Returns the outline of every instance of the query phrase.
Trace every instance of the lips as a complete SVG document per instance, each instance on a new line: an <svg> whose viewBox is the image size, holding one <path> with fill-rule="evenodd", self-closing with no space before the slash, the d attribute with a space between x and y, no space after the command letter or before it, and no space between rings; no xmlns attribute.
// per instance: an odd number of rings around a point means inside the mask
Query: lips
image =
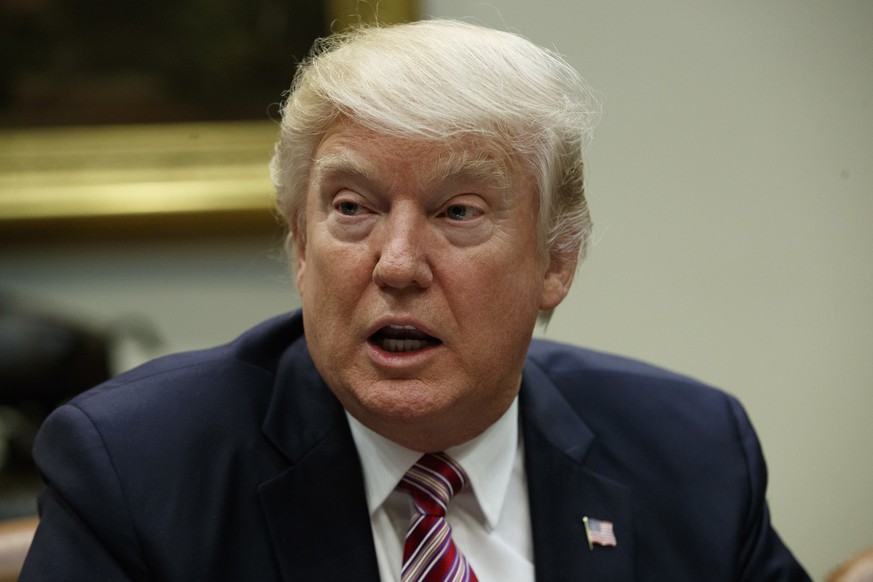
<svg viewBox="0 0 873 582"><path fill-rule="evenodd" d="M375 333L371 335L368 341L389 353L400 353L417 351L440 344L440 340L426 333L412 325L401 325L391 324L380 328Z"/></svg>

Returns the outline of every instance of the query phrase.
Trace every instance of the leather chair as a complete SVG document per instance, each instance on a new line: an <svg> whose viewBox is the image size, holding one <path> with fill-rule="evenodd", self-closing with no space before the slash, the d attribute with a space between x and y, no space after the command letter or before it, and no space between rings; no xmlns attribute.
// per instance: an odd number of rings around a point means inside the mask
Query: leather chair
<svg viewBox="0 0 873 582"><path fill-rule="evenodd" d="M828 577L828 582L873 582L873 546L868 549L860 553L849 560L842 565Z"/></svg>
<svg viewBox="0 0 873 582"><path fill-rule="evenodd" d="M0 582L12 582L16 581L33 538L39 519L35 517L16 518L0 521Z"/></svg>

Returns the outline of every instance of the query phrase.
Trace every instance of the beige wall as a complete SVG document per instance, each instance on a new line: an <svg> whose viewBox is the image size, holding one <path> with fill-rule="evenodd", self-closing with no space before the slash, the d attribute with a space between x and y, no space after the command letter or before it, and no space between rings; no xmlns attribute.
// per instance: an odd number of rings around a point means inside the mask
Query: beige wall
<svg viewBox="0 0 873 582"><path fill-rule="evenodd" d="M714 383L741 397L760 433L771 472L770 500L776 526L817 580L851 552L873 543L873 335L873 4L865 0L821 2L802 0L716 2L627 0L623 2L492 0L486 4L464 0L430 0L423 8L429 15L471 18L497 27L512 29L562 52L605 97L605 115L596 133L590 157L590 195L599 239L568 301L558 311L547 336L643 358Z"/></svg>
<svg viewBox="0 0 873 582"><path fill-rule="evenodd" d="M697 2L629 0L622 2L494 0L488 5L470 1L433 0L422 4L424 13L440 16L470 16L497 27L517 29L541 44L555 45L606 98L605 113L591 150L589 188L599 239L566 304L558 310L547 336L642 358L698 377L740 396L757 426L771 469L770 498L776 526L817 580L851 552L873 542L873 361L867 354L873 344L873 52L873 2L855 1ZM128 315L145 315L166 341L160 352L220 343L261 319L298 304L278 250L282 242L268 236L245 239L195 239L189 242L88 244L59 240L47 246L0 247L0 289L26 295L100 324ZM121 354L120 367L148 356L132 347Z"/></svg>
<svg viewBox="0 0 873 582"><path fill-rule="evenodd" d="M174 351L194 349L228 341L244 330L264 319L297 307L299 303L278 235L230 237L194 237L186 239L94 242L58 239L38 245L0 245L0 300L11 298L47 314L64 316L99 331L114 327L130 328L129 322L142 322L158 336L161 346L148 348L133 340L121 341L113 354L115 371L121 371L152 357Z"/></svg>

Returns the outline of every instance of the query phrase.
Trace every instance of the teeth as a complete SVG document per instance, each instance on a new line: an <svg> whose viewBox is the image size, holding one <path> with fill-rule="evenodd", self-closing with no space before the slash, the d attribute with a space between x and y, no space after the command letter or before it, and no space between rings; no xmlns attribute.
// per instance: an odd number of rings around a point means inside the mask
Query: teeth
<svg viewBox="0 0 873 582"><path fill-rule="evenodd" d="M400 325L392 324L388 326L388 327L393 330L404 331L415 331L416 329L414 326L410 325Z"/></svg>
<svg viewBox="0 0 873 582"><path fill-rule="evenodd" d="M382 349L389 352L405 352L417 350L425 348L428 344L428 342L424 340L410 339L395 339L383 338L381 344Z"/></svg>

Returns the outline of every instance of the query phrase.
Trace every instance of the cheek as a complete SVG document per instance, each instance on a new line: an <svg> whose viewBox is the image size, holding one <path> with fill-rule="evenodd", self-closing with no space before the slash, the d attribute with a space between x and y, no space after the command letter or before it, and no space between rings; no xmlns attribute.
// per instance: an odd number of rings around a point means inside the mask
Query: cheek
<svg viewBox="0 0 873 582"><path fill-rule="evenodd" d="M455 263L452 268L444 271L447 290L451 289L456 309L474 319L490 318L500 326L509 323L505 319L526 320L530 314L534 314L538 312L543 290L543 278L541 266L533 260L525 258L521 253L516 255L496 257L492 255L481 260L472 260Z"/></svg>
<svg viewBox="0 0 873 582"><path fill-rule="evenodd" d="M372 262L360 246L344 244L333 241L317 241L311 239L304 261L298 263L297 281L301 294L313 302L333 305L332 309L336 309L336 304L345 298L345 302L350 302L360 295L360 287L367 284L372 278Z"/></svg>

